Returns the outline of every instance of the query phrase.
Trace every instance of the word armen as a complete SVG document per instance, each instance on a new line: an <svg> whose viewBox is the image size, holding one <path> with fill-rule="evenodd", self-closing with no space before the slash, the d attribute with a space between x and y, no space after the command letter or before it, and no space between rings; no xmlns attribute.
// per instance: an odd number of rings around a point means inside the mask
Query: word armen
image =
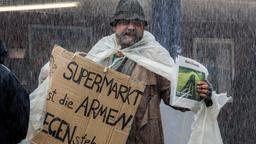
<svg viewBox="0 0 256 144"><path fill-rule="evenodd" d="M75 111L76 114L78 112L83 110L84 116L88 117L92 114L92 118L95 119L99 116L103 117L102 118L102 122L103 122L109 125L114 126L118 124L116 123L121 123L122 129L121 127L122 131L132 119L134 115L130 115L127 117L126 113L121 113L118 117L116 116L119 112L118 110L105 106L98 101L100 100L95 99L89 100L89 97L86 97L84 100L78 107Z"/></svg>

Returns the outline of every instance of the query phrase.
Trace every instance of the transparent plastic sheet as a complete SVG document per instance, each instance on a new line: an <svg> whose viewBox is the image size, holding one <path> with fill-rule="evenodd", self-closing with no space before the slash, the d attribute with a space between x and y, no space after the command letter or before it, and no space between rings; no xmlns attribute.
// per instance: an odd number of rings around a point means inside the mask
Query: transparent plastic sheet
<svg viewBox="0 0 256 144"><path fill-rule="evenodd" d="M49 72L49 63L51 62L48 62L41 68L40 73L38 78L38 82L39 86L48 76Z"/></svg>
<svg viewBox="0 0 256 144"><path fill-rule="evenodd" d="M46 101L48 88L49 78L47 78L43 83L39 85L37 89L36 89L30 94L31 100L30 104L31 104L30 120L28 133L27 136L28 139L31 139L34 135L42 126L42 125L44 118L44 114Z"/></svg>
<svg viewBox="0 0 256 144"><path fill-rule="evenodd" d="M155 73L162 76L171 81L177 81L177 78L175 74L173 74L177 72L177 67L175 66L174 61L169 54L169 52L158 43L150 32L146 31L145 30L142 40L141 40L135 44L129 47L122 49L117 45L115 37L115 34L102 38L90 51L87 55L86 57L91 60L97 63L107 66L109 66L111 63L108 62L112 60L111 57L112 55L118 52L120 52L126 57L132 60L138 64ZM175 88L172 82L171 84L171 88Z"/></svg>
<svg viewBox="0 0 256 144"><path fill-rule="evenodd" d="M226 93L216 94L214 91L212 97L213 102L212 106L207 108L202 100L200 104L200 109L196 111L191 111L182 113L173 109L171 109L163 104L161 104L161 113L163 125L164 132L165 144L223 144L217 120L218 115L222 107L227 103L232 101L232 97L227 97Z"/></svg>
<svg viewBox="0 0 256 144"><path fill-rule="evenodd" d="M178 56L176 60L174 71L171 73L176 77L173 82L172 80L173 85L171 85L171 96L170 103L172 106L181 107L189 109L193 111L195 111L199 110L200 106L200 101L202 100L199 95L196 91L197 82L201 80L207 80L209 73L205 66L204 66L200 63L192 59L186 57L180 56Z"/></svg>
<svg viewBox="0 0 256 144"><path fill-rule="evenodd" d="M163 127L164 134L164 138L165 144L188 144L189 139L191 134L191 126L194 120L194 113L190 111L186 112L181 112L171 108L162 102L160 106L162 123Z"/></svg>
<svg viewBox="0 0 256 144"><path fill-rule="evenodd" d="M189 144L223 144L222 138L220 132L217 119L219 113L222 107L228 102L232 102L232 98L231 97L227 97L227 93L216 94L214 91L212 97L213 104L212 106L207 108L203 101L200 108L201 109L197 111L195 115L195 119L192 125L192 131L190 139L188 143Z"/></svg>

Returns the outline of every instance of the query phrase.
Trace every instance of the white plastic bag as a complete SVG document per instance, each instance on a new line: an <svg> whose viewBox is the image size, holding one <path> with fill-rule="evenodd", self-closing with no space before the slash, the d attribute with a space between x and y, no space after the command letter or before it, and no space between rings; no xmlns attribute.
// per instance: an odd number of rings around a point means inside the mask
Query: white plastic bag
<svg viewBox="0 0 256 144"><path fill-rule="evenodd" d="M194 120L194 113L190 111L186 112L181 112L177 110L173 109L166 105L162 102L160 106L161 112L161 116L164 134L164 140L165 144L188 144L189 139L191 134L191 126Z"/></svg>
<svg viewBox="0 0 256 144"><path fill-rule="evenodd" d="M214 91L212 97L213 104L212 106L207 108L205 104L201 104L201 107L199 111L198 110L195 116L195 120L193 124L192 125L192 131L190 139L188 143L189 144L223 144L218 124L217 118L221 108L228 102L231 102L232 98L231 97L227 97L226 93L218 94L217 95Z"/></svg>
<svg viewBox="0 0 256 144"><path fill-rule="evenodd" d="M41 68L40 73L38 78L38 82L39 86L43 81L45 81L49 74L50 68L49 64L50 66L50 62L49 61Z"/></svg>
<svg viewBox="0 0 256 144"><path fill-rule="evenodd" d="M42 126L44 118L44 113L46 101L48 88L49 78L47 78L47 79L43 81L44 82L40 84L30 95L30 118L28 131L26 139L28 141L32 139L33 137Z"/></svg>
<svg viewBox="0 0 256 144"><path fill-rule="evenodd" d="M163 125L165 144L223 144L218 125L217 118L221 108L228 102L231 102L232 98L225 95L227 94L219 94L213 93L212 99L213 101L213 105L207 108L204 103L205 102L200 103L200 110L196 111L184 112L177 111L168 107L161 103L161 114Z"/></svg>

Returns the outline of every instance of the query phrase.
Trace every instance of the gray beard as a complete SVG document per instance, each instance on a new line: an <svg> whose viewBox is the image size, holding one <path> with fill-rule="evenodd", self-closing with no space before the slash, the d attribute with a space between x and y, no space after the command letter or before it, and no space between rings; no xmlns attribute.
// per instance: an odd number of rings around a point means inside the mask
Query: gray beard
<svg viewBox="0 0 256 144"><path fill-rule="evenodd" d="M128 42L126 37L125 34L126 33L122 33L119 38L120 42L121 48L125 48L131 46L136 43L142 39L142 37L140 37L136 34L132 35L134 36L132 40Z"/></svg>

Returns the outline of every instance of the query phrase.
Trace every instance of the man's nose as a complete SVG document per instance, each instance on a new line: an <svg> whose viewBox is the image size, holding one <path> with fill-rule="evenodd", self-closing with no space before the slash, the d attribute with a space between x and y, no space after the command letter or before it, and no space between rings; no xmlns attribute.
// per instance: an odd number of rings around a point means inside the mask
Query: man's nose
<svg viewBox="0 0 256 144"><path fill-rule="evenodd" d="M135 29L135 25L134 24L130 22L131 23L129 23L127 28L130 30L134 30Z"/></svg>

